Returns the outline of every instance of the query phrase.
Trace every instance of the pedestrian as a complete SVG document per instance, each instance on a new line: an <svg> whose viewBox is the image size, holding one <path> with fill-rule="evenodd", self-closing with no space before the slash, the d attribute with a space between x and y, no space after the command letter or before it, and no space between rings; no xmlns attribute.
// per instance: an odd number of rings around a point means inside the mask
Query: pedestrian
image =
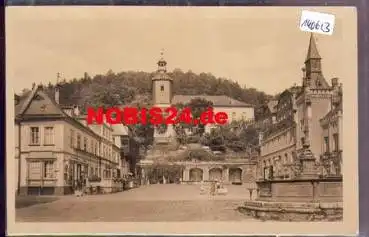
<svg viewBox="0 0 369 237"><path fill-rule="evenodd" d="M216 189L216 183L217 182L213 181L212 180L211 185L210 193L213 197L215 195Z"/></svg>

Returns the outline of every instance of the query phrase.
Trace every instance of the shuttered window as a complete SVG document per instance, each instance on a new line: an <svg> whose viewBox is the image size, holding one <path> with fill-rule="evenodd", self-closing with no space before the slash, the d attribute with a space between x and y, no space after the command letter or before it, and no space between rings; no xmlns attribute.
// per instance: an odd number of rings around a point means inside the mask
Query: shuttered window
<svg viewBox="0 0 369 237"><path fill-rule="evenodd" d="M42 175L42 162L38 161L29 161L28 164L28 178L31 179L41 179Z"/></svg>
<svg viewBox="0 0 369 237"><path fill-rule="evenodd" d="M28 161L27 165L28 171L28 178L32 180L38 180L44 178L55 178L55 172L54 165L54 161Z"/></svg>
<svg viewBox="0 0 369 237"><path fill-rule="evenodd" d="M53 178L55 177L54 168L54 162L52 161L45 161L44 164L44 178Z"/></svg>
<svg viewBox="0 0 369 237"><path fill-rule="evenodd" d="M47 145L54 145L54 128L52 127L45 127L44 130L44 144Z"/></svg>
<svg viewBox="0 0 369 237"><path fill-rule="evenodd" d="M40 143L40 138L39 127L31 127L30 130L30 144L33 145L39 145Z"/></svg>

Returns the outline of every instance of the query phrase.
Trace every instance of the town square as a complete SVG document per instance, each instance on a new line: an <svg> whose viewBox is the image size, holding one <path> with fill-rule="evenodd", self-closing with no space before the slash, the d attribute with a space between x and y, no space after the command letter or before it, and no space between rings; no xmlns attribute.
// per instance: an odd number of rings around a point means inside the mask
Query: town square
<svg viewBox="0 0 369 237"><path fill-rule="evenodd" d="M167 62L162 53L157 64L158 68L152 79L152 104L164 109L174 105L180 107L184 104L197 110L211 108L220 111L230 109L229 120L226 125L202 124L172 124L148 126L146 133L151 129L152 134L140 141L136 129L122 123L109 124L105 119L102 123L87 123L79 105L61 105L62 84L58 73L57 85L46 88L42 85L36 85L22 97L15 95L15 117L18 163L16 170L18 175L17 184L18 203L34 196L62 196L49 202L17 208L17 218L21 221L160 221L233 220L278 219L283 221L300 220L339 220L342 216L342 163L340 134L342 123L342 86L337 78L333 78L330 85L322 74L320 56L313 33L311 33L303 73L302 84L293 86L254 110L255 106L224 96L184 95L173 95L173 79L167 73ZM226 132L234 134L247 133L250 140L238 141L227 148L223 141ZM276 208L283 209L283 214L279 213ZM301 208L306 209L304 213L299 212ZM151 139L150 145L143 145Z"/></svg>
<svg viewBox="0 0 369 237"><path fill-rule="evenodd" d="M341 67L336 66L341 52L339 47L341 39L284 27L285 34L275 29L268 33L255 30L255 34L242 34L229 27L239 20L225 18L224 23L213 24L214 18L199 14L194 16L203 20L201 30L197 33L180 22L194 20L184 11L182 21L165 22L158 15L138 28L112 20L104 23L106 36L101 36L93 25L100 21L77 19L71 28L60 20L51 21L46 35L37 28L40 21L32 22L32 32L10 27L10 37L31 50L19 65L10 60L9 78L28 78L25 82L14 83L14 97L12 129L14 143L8 159L12 164L11 190L15 198L15 221L19 223L124 222L281 222L344 222L344 205L344 171L354 156L344 159L347 137L343 136L345 124L344 109L352 112L355 108L343 107L346 89L351 87ZM112 112L123 112L130 107L138 120L133 123ZM59 53L51 53L45 48L36 52L24 39L26 32L33 44L48 46ZM187 32L186 37L197 40L188 42L171 30L174 25ZM148 23L155 29L155 40L150 41L143 29ZM171 117L175 123L154 122L157 110L165 118ZM203 124L204 114L221 115L222 119ZM62 66L55 67L55 56L64 53ZM216 33L219 40L209 41L207 27ZM104 45L87 40L93 35L101 38L99 42L111 42ZM20 55L11 41L9 55ZM40 63L34 63L30 55L46 64L40 73ZM14 25L25 20L14 13ZM206 39L202 49L191 45ZM272 39L274 35L284 39L283 43ZM261 24L275 21L254 19ZM295 25L280 17L286 25ZM116 14L117 19L123 18L122 14Z"/></svg>

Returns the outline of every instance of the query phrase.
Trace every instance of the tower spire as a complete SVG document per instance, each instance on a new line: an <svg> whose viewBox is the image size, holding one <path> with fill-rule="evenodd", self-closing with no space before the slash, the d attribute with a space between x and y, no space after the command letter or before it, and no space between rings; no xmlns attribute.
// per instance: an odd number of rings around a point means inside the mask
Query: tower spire
<svg viewBox="0 0 369 237"><path fill-rule="evenodd" d="M303 84L305 87L314 88L321 88L323 89L328 87L328 85L323 75L322 70L321 61L321 57L318 51L315 39L313 33L312 34L311 32L310 37L309 45L305 62L305 70L304 75Z"/></svg>
<svg viewBox="0 0 369 237"><path fill-rule="evenodd" d="M305 62L306 61L307 61L311 59L321 59L321 57L318 51L316 44L315 38L312 32L310 35L310 40L307 54Z"/></svg>
<svg viewBox="0 0 369 237"><path fill-rule="evenodd" d="M158 72L166 72L166 68L167 62L165 60L163 54L164 56L164 50L162 47L160 54L161 56L157 64L158 64Z"/></svg>

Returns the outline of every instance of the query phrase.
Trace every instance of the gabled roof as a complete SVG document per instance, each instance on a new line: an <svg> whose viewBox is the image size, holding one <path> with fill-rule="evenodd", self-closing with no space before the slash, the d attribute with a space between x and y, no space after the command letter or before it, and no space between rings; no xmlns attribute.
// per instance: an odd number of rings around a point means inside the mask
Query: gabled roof
<svg viewBox="0 0 369 237"><path fill-rule="evenodd" d="M15 106L15 113L16 117L27 115L35 116L36 115L51 115L55 116L55 115L64 117L67 116L57 103L46 94L43 90L42 86L34 86L32 90L20 98L18 102Z"/></svg>
<svg viewBox="0 0 369 237"><path fill-rule="evenodd" d="M329 89L330 87L330 86L322 74L318 74L315 79L315 80L310 86L311 89Z"/></svg>
<svg viewBox="0 0 369 237"><path fill-rule="evenodd" d="M48 94L44 91L42 86L34 86L32 91L28 92L21 97L19 102L15 107L15 118L18 119L23 117L40 118L45 118L49 116L56 118L66 119L71 123L77 126L95 136L101 137L88 127L85 126L74 118L69 116L68 114L64 112L60 105L56 103L56 101L48 96Z"/></svg>
<svg viewBox="0 0 369 237"><path fill-rule="evenodd" d="M199 98L207 100L212 102L214 107L254 107L253 105L242 102L229 97L224 95L211 96L207 95L174 95L172 99L172 104L176 104L180 103L184 104L189 103L192 99Z"/></svg>

